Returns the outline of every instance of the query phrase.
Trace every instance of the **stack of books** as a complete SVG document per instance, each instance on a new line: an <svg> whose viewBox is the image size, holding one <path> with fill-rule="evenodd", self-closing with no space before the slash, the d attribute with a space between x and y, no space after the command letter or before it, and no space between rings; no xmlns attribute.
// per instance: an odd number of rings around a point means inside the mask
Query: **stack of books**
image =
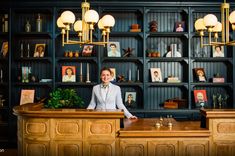
<svg viewBox="0 0 235 156"><path fill-rule="evenodd" d="M180 83L181 82L178 77L168 77L167 82L168 83Z"/></svg>

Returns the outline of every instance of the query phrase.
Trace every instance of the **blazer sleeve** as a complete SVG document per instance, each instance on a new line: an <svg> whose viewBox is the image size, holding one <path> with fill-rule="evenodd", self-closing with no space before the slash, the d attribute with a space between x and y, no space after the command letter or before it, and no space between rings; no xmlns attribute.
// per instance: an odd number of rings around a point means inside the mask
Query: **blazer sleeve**
<svg viewBox="0 0 235 156"><path fill-rule="evenodd" d="M96 105L96 100L95 93L95 89L93 86L92 93L92 97L90 102L87 108L88 109L95 109Z"/></svg>
<svg viewBox="0 0 235 156"><path fill-rule="evenodd" d="M119 86L118 89L116 99L116 104L118 108L119 109L123 109L124 110L124 114L127 118L131 118L129 117L133 116L126 108L123 103L121 95L121 90Z"/></svg>

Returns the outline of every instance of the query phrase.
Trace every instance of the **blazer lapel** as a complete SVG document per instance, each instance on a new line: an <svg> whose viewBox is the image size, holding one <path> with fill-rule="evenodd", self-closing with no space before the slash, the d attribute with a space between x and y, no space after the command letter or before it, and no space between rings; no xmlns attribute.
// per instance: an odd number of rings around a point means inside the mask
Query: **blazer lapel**
<svg viewBox="0 0 235 156"><path fill-rule="evenodd" d="M106 103L110 97L111 95L112 97L112 93L113 87L114 89L112 82L111 84L110 82L108 91L105 101Z"/></svg>
<svg viewBox="0 0 235 156"><path fill-rule="evenodd" d="M100 84L98 89L98 93L99 97L98 96L100 103L105 103L105 102L102 97L101 92L101 84ZM107 99L107 98L106 97L106 99Z"/></svg>

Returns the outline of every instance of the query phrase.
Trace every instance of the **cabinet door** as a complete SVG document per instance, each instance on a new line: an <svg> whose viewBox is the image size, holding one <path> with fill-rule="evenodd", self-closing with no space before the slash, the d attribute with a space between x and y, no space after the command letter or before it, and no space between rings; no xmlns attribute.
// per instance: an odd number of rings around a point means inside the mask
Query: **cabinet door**
<svg viewBox="0 0 235 156"><path fill-rule="evenodd" d="M148 155L161 156L177 156L178 154L178 141L176 140L155 140L157 141L152 141L148 142Z"/></svg>
<svg viewBox="0 0 235 156"><path fill-rule="evenodd" d="M115 156L116 151L115 150L116 148L115 147L116 145L115 140L104 140L100 139L102 140L90 140L85 142L84 147L84 151L83 155L86 156L98 156L96 155L105 156Z"/></svg>
<svg viewBox="0 0 235 156"><path fill-rule="evenodd" d="M181 156L208 156L209 154L209 141L207 140L182 140L184 141L180 141L179 144L180 153L178 154Z"/></svg>
<svg viewBox="0 0 235 156"><path fill-rule="evenodd" d="M218 141L220 142L215 142L214 145L213 152L216 152L214 153L213 154L213 155L218 156L234 156L235 154L235 142L229 141Z"/></svg>
<svg viewBox="0 0 235 156"><path fill-rule="evenodd" d="M56 152L52 154L56 156L82 156L82 141L74 140L70 140L68 141L55 141L55 143L51 144L55 146L51 148L53 148L53 152Z"/></svg>
<svg viewBox="0 0 235 156"><path fill-rule="evenodd" d="M120 142L120 155L123 156L143 156L147 155L147 141L138 139L121 139Z"/></svg>

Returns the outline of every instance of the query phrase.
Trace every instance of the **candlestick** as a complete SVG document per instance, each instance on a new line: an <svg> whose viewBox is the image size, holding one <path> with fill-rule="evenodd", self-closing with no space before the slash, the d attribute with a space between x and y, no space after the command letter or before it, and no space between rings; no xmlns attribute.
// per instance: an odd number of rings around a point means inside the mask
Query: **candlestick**
<svg viewBox="0 0 235 156"><path fill-rule="evenodd" d="M87 63L87 78L86 83L90 83L91 81L89 79L89 63Z"/></svg>
<svg viewBox="0 0 235 156"><path fill-rule="evenodd" d="M139 69L137 69L137 82L141 81L139 79Z"/></svg>
<svg viewBox="0 0 235 156"><path fill-rule="evenodd" d="M23 57L23 43L21 43L20 48L21 57Z"/></svg>
<svg viewBox="0 0 235 156"><path fill-rule="evenodd" d="M80 73L79 78L80 76L80 82L83 82L83 78L82 80L83 75L82 66L82 62L80 65Z"/></svg>
<svg viewBox="0 0 235 156"><path fill-rule="evenodd" d="M30 47L28 42L27 47L27 57L31 57L29 55L30 51Z"/></svg>

